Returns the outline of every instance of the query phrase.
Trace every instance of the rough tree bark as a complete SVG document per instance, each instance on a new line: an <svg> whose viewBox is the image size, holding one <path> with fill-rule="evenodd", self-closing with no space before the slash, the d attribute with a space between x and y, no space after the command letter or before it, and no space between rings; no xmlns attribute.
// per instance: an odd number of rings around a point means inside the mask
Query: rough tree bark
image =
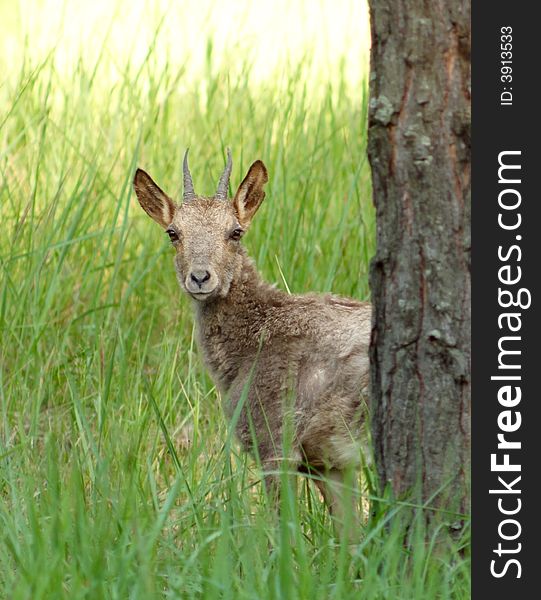
<svg viewBox="0 0 541 600"><path fill-rule="evenodd" d="M437 1L413 0L370 0L372 38L369 128L369 148L377 226L377 252L372 264L371 284L375 313L371 347L372 377L372 431L380 481L384 485L390 483L397 497L414 489L420 499L437 505L451 497L457 510L467 512L470 453L470 28L470 0Z"/></svg>

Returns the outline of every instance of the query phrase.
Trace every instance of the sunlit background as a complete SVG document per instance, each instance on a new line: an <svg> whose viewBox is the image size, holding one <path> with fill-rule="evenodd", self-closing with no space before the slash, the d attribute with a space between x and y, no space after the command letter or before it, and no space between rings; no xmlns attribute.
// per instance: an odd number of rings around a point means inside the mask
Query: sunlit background
<svg viewBox="0 0 541 600"><path fill-rule="evenodd" d="M234 76L247 59L252 68L251 75L254 81L272 79L278 83L285 83L282 74L285 67L306 58L312 65L314 79L325 80L337 69L344 69L347 81L357 86L366 74L369 43L369 29L367 7L363 0L79 0L21 0L17 2L1 0L0 24L2 75L19 70L21 58L32 61L41 60L52 54L56 68L65 74L75 67L79 61L108 63L107 76L113 81L122 79L127 60L135 70L148 60L149 54L158 70L167 63L185 67L186 75L179 83L183 87L200 80L201 73L206 70L210 51L217 68L225 64Z"/></svg>

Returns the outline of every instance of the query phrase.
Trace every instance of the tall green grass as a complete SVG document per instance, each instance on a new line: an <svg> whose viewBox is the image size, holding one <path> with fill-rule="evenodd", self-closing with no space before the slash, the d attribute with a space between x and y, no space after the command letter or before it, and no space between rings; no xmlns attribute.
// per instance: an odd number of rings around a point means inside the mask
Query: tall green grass
<svg viewBox="0 0 541 600"><path fill-rule="evenodd" d="M81 55L68 70L59 68L54 49L35 58L28 45L5 73L0 92L0 506L0 598L290 598L468 598L468 562L458 551L464 540L443 553L424 543L420 524L417 543L405 547L398 515L408 507L380 499L365 520L363 535L352 555L334 540L332 526L320 499L306 479L284 493L282 521L272 518L260 487L258 466L239 451L221 410L219 396L205 372L195 346L190 306L176 285L169 241L138 207L130 189L135 166L144 167L172 196L179 197L182 154L188 146L197 191L211 194L224 164L225 146L233 148L233 187L239 183L251 161L261 157L270 172L267 197L244 241L265 277L293 293L320 289L368 300L368 273L375 228L366 151L367 81L352 82L338 62L334 73L319 73L308 55L259 81L253 79L249 52L235 58L235 74L216 54L209 36L204 67L195 80L185 80L185 65L168 55L156 58L152 42L142 63L119 62L105 49L91 60ZM374 472L365 468L364 492L376 496Z"/></svg>

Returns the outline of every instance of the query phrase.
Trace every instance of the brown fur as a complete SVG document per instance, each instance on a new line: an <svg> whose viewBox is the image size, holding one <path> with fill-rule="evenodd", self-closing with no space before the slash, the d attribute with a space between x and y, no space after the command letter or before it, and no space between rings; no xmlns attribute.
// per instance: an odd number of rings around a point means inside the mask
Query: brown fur
<svg viewBox="0 0 541 600"><path fill-rule="evenodd" d="M247 228L264 197L263 187L267 181L267 172L261 160L253 164L232 201L198 197L175 207L170 222L165 222L164 215L171 215L171 200L139 169L133 183L141 206L155 220L179 238L174 244L176 250L175 265L180 286L194 298L198 337L205 361L225 401L225 411L231 418L239 401L245 401L235 430L246 451L254 451L254 436L259 457L265 467L272 470L284 459L300 470L310 469L329 474L329 481L341 481L344 470L359 463L359 444L365 412L369 373L368 349L371 325L371 304L327 294L289 295L264 282L236 237ZM292 436L291 451L287 457L282 456L283 426L291 424ZM336 488L330 489L320 482L319 486L331 510L337 501ZM201 282L204 275L209 275L202 283L192 279L193 272Z"/></svg>

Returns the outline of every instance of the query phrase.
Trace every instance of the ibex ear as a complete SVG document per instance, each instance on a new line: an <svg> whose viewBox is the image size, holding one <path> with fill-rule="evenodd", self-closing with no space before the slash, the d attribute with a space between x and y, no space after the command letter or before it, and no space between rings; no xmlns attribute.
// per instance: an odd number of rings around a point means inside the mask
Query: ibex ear
<svg viewBox="0 0 541 600"><path fill-rule="evenodd" d="M146 172L137 168L133 183L136 195L141 206L149 216L165 229L172 223L175 210L175 205L171 198L165 194Z"/></svg>
<svg viewBox="0 0 541 600"><path fill-rule="evenodd" d="M263 188L268 181L268 176L267 171L262 161L258 160L251 165L246 176L240 185L233 200L235 210L240 223L242 227L247 227L250 223L255 213L264 199L265 195Z"/></svg>

